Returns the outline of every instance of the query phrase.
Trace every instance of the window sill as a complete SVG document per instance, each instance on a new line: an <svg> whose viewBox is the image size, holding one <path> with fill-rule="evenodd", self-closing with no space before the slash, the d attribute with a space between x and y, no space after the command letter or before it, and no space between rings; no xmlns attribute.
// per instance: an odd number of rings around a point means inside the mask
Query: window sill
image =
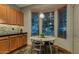
<svg viewBox="0 0 79 59"><path fill-rule="evenodd" d="M57 39L58 39L67 40L64 38L57 37Z"/></svg>

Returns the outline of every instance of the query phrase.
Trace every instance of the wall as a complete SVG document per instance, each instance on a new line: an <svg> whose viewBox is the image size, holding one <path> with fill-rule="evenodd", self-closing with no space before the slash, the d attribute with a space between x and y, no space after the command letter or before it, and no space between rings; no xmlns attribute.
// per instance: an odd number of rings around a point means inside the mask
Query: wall
<svg viewBox="0 0 79 59"><path fill-rule="evenodd" d="M74 6L74 17L75 15L74 20L74 53L79 54L79 4L78 4Z"/></svg>
<svg viewBox="0 0 79 59"><path fill-rule="evenodd" d="M23 27L21 26L13 25L1 24L0 25L0 37L2 35L13 34L20 33L20 29L22 28L23 30ZM13 29L15 30L12 30Z"/></svg>
<svg viewBox="0 0 79 59"><path fill-rule="evenodd" d="M57 23L58 17L57 10L55 10L55 37L57 38L55 42L55 44L61 46L63 48L64 48L73 53L73 5L67 5L67 39L58 38L57 35L57 30L58 26L57 28L58 23L58 21ZM28 44L32 43L30 42L31 30L31 10L29 8L25 8L23 9L24 15L24 32L27 32L28 34ZM38 7L38 6L37 5L37 7Z"/></svg>
<svg viewBox="0 0 79 59"><path fill-rule="evenodd" d="M28 38L27 43L28 44L30 45L31 43L30 39L31 33L31 10L27 9L25 9L23 10L24 14L24 25L23 32L27 32L28 36L27 34L27 40Z"/></svg>

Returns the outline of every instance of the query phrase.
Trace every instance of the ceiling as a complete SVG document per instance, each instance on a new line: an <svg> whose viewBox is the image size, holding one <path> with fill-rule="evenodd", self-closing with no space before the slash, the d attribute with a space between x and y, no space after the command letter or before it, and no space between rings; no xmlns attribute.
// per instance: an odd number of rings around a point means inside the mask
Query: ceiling
<svg viewBox="0 0 79 59"><path fill-rule="evenodd" d="M32 4L16 4L17 6L21 8L24 7L30 6Z"/></svg>
<svg viewBox="0 0 79 59"><path fill-rule="evenodd" d="M56 10L64 6L66 4L39 4L37 5L33 5L28 7L34 12L44 12Z"/></svg>
<svg viewBox="0 0 79 59"><path fill-rule="evenodd" d="M44 12L56 10L64 6L66 4L16 4L17 7L18 5L18 7L23 9L24 10L25 8L25 11L28 5L30 7L28 7L31 11L36 12Z"/></svg>

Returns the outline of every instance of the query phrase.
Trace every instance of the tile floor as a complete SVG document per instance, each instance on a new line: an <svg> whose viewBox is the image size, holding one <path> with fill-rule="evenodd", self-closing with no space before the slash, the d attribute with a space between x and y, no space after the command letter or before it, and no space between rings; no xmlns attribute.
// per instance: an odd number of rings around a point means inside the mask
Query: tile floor
<svg viewBox="0 0 79 59"><path fill-rule="evenodd" d="M11 53L12 54L31 54L31 47L30 46L26 46L22 48Z"/></svg>
<svg viewBox="0 0 79 59"><path fill-rule="evenodd" d="M26 46L22 47L22 48L15 51L10 54L37 54L37 52L35 52L31 53L31 46ZM59 51L58 55L59 54L61 54L63 53ZM58 54L54 52L53 52L52 54Z"/></svg>

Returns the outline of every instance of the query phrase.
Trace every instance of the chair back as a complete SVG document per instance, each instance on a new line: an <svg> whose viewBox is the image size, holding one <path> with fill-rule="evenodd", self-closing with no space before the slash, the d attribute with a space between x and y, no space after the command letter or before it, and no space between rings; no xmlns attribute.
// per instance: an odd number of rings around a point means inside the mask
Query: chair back
<svg viewBox="0 0 79 59"><path fill-rule="evenodd" d="M35 40L31 39L32 43L32 45L37 46L38 45L42 45L43 44L42 40Z"/></svg>

